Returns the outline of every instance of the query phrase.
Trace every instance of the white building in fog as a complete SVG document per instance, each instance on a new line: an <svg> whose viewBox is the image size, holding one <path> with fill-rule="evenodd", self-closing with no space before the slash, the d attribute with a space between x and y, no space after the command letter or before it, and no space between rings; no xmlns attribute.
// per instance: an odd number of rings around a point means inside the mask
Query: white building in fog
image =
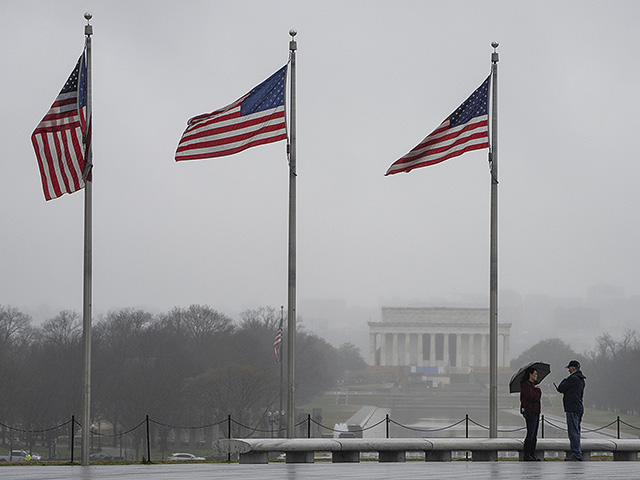
<svg viewBox="0 0 640 480"><path fill-rule="evenodd" d="M489 308L398 308L382 307L382 318L380 322L369 322L369 361L371 365L385 366L434 367L441 371L458 372L469 371L470 367L489 367ZM510 349L509 345L511 324L501 323L498 326L499 366L510 366Z"/></svg>

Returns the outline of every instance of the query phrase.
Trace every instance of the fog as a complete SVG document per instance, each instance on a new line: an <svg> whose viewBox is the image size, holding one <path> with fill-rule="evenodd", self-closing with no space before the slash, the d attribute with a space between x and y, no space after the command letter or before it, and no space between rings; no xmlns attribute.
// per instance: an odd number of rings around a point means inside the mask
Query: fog
<svg viewBox="0 0 640 480"><path fill-rule="evenodd" d="M442 122L490 73L491 41L499 41L499 321L512 323L512 356L547 336L561 336L578 351L591 348L602 331L621 332L637 325L640 302L640 227L637 221L640 171L636 150L639 63L637 59L639 3L632 2L388 1L57 1L6 0L0 3L0 40L3 46L1 87L2 173L0 177L0 303L17 307L41 323L63 309L82 310L83 191L45 202L30 136L60 90L83 48L84 11L93 12L94 181L93 186L93 310L96 315L131 306L155 313L202 303L236 319L246 309L287 304L288 165L283 141L219 159L176 163L173 155L188 118L220 108L243 95L287 62L290 29L297 29L297 312L306 326L337 344L351 340L367 355L367 321L378 319L381 306L451 305L488 307L490 186L486 149L409 173L384 177L387 168Z"/></svg>

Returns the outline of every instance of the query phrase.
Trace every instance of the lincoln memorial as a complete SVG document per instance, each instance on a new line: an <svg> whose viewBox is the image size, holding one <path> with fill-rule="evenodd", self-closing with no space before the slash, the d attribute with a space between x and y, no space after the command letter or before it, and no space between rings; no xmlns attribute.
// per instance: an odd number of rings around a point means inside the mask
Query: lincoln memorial
<svg viewBox="0 0 640 480"><path fill-rule="evenodd" d="M370 342L369 365L384 366L437 367L432 370L449 373L469 371L473 367L489 367L489 308L397 308L383 307L381 322L368 322ZM509 366L510 360L509 340L511 323L499 323L498 328L498 336L499 366Z"/></svg>

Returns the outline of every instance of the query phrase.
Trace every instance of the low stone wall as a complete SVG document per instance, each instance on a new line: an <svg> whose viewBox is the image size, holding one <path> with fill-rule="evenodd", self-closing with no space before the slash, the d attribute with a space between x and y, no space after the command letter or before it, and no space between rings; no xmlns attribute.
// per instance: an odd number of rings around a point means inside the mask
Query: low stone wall
<svg viewBox="0 0 640 480"><path fill-rule="evenodd" d="M239 462L245 464L266 463L277 454L285 453L287 463L313 463L316 452L331 452L333 462L359 462L361 452L377 452L379 462L405 462L407 452L424 452L426 461L451 461L453 452L471 452L472 461L497 461L499 452L518 452L522 458L523 443L522 439L504 438L458 438L338 439L231 439L215 441L212 447L220 454L239 455ZM614 461L637 461L640 450L640 439L583 439L581 443L584 461L589 460L592 452L612 452ZM536 448L539 457L543 458L545 451L564 452L569 456L570 448L568 439L539 439Z"/></svg>

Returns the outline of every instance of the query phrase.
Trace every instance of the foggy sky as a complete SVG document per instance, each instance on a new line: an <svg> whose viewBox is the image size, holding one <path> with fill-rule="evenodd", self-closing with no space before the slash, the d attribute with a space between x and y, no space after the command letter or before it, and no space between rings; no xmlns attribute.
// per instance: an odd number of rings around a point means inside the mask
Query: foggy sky
<svg viewBox="0 0 640 480"><path fill-rule="evenodd" d="M45 202L30 136L64 84L83 48L84 11L93 12L93 113L94 117L93 252L93 313L126 307L144 308L155 312L199 302L229 314L249 308L287 305L288 170L284 141L218 159L175 163L175 149L189 117L219 109L244 94L288 62L289 29L297 29L297 298L301 299L342 299L347 305L372 307L473 294L488 306L490 185L486 150L476 151L434 166L384 178L385 170L443 121L490 74L491 41L499 41L499 287L526 295L581 297L595 284L622 286L626 295L640 295L639 165L637 151L640 63L638 59L640 2L385 1L29 1L0 1L2 174L0 178L0 302L30 311L82 308L83 191Z"/></svg>

